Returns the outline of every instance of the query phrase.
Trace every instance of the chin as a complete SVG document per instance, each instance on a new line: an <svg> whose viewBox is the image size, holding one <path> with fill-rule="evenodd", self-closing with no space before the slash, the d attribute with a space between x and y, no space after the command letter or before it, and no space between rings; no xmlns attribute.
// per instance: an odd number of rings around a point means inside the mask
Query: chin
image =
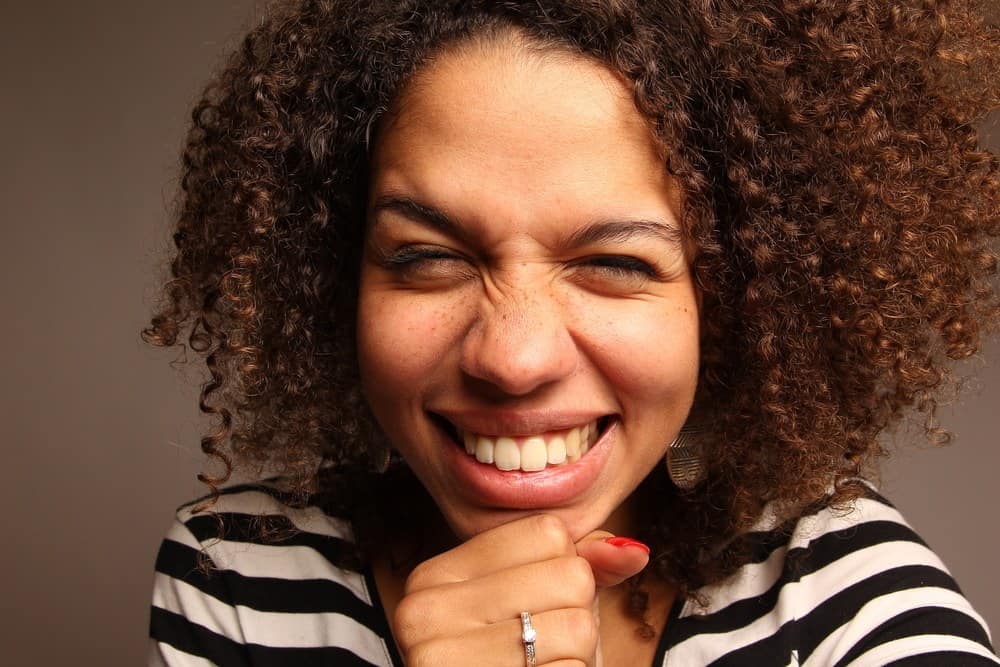
<svg viewBox="0 0 1000 667"><path fill-rule="evenodd" d="M469 516L469 511L464 512L459 516L445 515L446 520L453 533L463 542L479 534L525 517L543 513L558 517L564 522L574 542L578 541L595 530L604 529L609 522L610 514L606 512L597 513L589 512L580 508L565 507L538 509L477 509L472 512L477 516Z"/></svg>

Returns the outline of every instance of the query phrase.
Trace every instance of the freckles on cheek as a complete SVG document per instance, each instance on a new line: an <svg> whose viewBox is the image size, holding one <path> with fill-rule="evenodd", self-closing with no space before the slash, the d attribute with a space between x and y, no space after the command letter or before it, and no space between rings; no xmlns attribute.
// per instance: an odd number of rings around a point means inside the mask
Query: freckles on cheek
<svg viewBox="0 0 1000 667"><path fill-rule="evenodd" d="M593 339L600 342L594 349L605 372L620 387L628 393L651 397L690 393L697 377L699 365L699 340L697 312L693 307L669 306L667 313L659 309L617 313L614 317L593 321Z"/></svg>
<svg viewBox="0 0 1000 667"><path fill-rule="evenodd" d="M391 382L396 384L416 381L428 375L430 371L442 363L453 342L456 320L454 309L435 304L427 304L408 295L402 295L398 298L376 298L363 305L359 322L359 353L363 373L370 381Z"/></svg>

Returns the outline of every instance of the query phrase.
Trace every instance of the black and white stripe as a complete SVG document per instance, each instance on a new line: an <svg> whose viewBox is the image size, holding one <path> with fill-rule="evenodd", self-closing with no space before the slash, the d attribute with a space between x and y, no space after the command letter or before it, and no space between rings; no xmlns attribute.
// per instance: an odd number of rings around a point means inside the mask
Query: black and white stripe
<svg viewBox="0 0 1000 667"><path fill-rule="evenodd" d="M708 602L704 607L691 600L682 605L668 623L661 642L661 665L883 665L902 660L902 664L921 664L916 656L935 654L938 665L1000 664L993 654L985 622L971 607L942 563L888 502L873 493L854 502L851 510L825 508L798 520L790 535L776 528L752 536L756 542L774 547L724 582L701 590Z"/></svg>
<svg viewBox="0 0 1000 667"><path fill-rule="evenodd" d="M837 667L879 665L997 665L1000 661L994 656L985 622L971 607L939 559L886 501L873 493L855 502L852 511L825 508L801 518L789 530L762 520L758 530L745 537L754 543L754 559L726 581L700 590L705 607L692 600L675 605L660 640L653 666L676 667L707 665L829 665ZM161 666L246 665L279 666L332 665L401 666L370 572L335 567L352 548L351 525L312 506L300 509L289 507L280 494L261 484L228 489L213 508L225 529L220 539L217 518L182 508L161 547L157 560L152 613L150 664ZM278 541L260 538L261 522L279 535ZM201 567L203 558L210 559L210 568Z"/></svg>
<svg viewBox="0 0 1000 667"><path fill-rule="evenodd" d="M324 514L317 508L293 509L282 503L279 495L264 487L249 486L227 491L213 508L218 516L192 515L189 505L181 509L158 553L151 620L151 665L390 665L399 663L370 576L334 566L332 561L348 549L353 535L344 521ZM277 543L260 537L261 516L267 519L268 530L281 532ZM219 519L226 530L219 539ZM203 567L203 558L211 559L208 568Z"/></svg>

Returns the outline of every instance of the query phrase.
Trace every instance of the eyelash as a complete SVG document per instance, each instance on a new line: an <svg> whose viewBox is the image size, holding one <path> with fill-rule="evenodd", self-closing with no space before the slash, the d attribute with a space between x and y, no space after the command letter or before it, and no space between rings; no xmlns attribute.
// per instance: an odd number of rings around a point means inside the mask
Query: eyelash
<svg viewBox="0 0 1000 667"><path fill-rule="evenodd" d="M389 255L384 258L384 262L387 267L404 269L408 267L412 267L424 261L439 259L459 259L454 255L444 251L427 248L422 248L404 247Z"/></svg>
<svg viewBox="0 0 1000 667"><path fill-rule="evenodd" d="M593 268L616 277L632 279L639 277L657 280L662 278L660 274L651 264L632 256L622 255L596 255L581 261L578 266ZM460 260L463 259L449 252L432 248L404 247L384 257L383 263L387 268L401 271L417 268L421 263L437 260Z"/></svg>
<svg viewBox="0 0 1000 667"><path fill-rule="evenodd" d="M652 265L635 257L623 255L600 255L586 259L586 264L600 269L609 273L625 277L634 277L638 274L651 279L658 279L661 275Z"/></svg>

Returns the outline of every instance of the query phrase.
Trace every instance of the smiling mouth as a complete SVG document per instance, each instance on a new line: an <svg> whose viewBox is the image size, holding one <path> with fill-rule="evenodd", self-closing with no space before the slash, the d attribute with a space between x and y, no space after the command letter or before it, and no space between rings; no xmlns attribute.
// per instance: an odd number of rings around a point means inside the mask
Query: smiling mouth
<svg viewBox="0 0 1000 667"><path fill-rule="evenodd" d="M432 415L435 421L449 436L455 445L464 449L467 454L483 464L492 465L502 471L538 472L550 467L572 464L584 456L587 452L607 430L612 420L611 416L602 417L572 428L535 435L519 436L503 436L479 434L460 429L449 421L437 415Z"/></svg>

